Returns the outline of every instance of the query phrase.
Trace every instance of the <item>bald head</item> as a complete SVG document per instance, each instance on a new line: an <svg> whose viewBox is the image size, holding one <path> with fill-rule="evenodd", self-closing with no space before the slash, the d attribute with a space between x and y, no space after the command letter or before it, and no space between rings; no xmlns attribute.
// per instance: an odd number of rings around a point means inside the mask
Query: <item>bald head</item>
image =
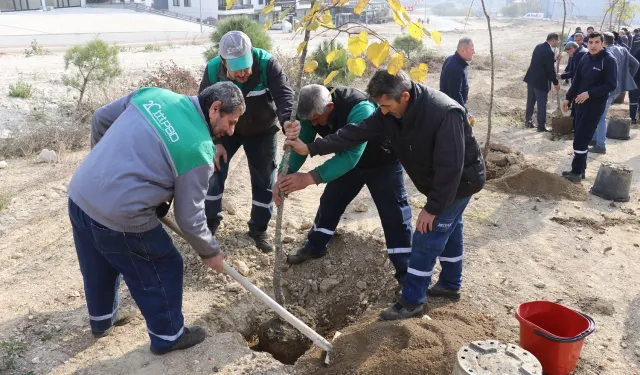
<svg viewBox="0 0 640 375"><path fill-rule="evenodd" d="M457 53L466 61L471 61L473 56L475 53L474 44L470 37L464 37L459 40L457 48Z"/></svg>

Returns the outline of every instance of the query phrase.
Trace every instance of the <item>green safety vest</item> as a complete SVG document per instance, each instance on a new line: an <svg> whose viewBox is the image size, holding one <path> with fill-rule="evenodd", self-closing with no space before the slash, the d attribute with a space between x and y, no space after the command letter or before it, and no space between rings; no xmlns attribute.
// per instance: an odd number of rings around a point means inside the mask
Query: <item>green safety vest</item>
<svg viewBox="0 0 640 375"><path fill-rule="evenodd" d="M212 166L215 152L213 141L207 124L196 107L188 96L177 94L163 88L147 87L138 90L132 99L132 103L155 129L166 146L178 176L182 175L192 169L207 164Z"/></svg>

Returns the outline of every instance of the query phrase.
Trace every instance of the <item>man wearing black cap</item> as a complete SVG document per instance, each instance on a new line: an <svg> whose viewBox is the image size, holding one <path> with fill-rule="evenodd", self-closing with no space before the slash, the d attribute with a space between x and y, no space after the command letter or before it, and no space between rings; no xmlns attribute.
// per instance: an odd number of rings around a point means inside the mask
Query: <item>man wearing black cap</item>
<svg viewBox="0 0 640 375"><path fill-rule="evenodd" d="M241 89L246 103L246 111L240 118L235 129L235 134L215 140L216 145L215 166L217 171L211 178L206 198L207 225L214 235L222 219L222 198L230 160L240 147L244 148L251 178L252 196L251 216L248 223L250 236L255 242L258 249L266 253L274 249L266 232L273 208L272 190L275 179L278 125L300 127L298 122L288 123L293 106L293 94L281 67L272 55L266 51L258 48L253 48L249 37L241 31L230 31L221 38L219 45L219 56L211 60L206 66L200 87L200 91L219 81L231 81Z"/></svg>

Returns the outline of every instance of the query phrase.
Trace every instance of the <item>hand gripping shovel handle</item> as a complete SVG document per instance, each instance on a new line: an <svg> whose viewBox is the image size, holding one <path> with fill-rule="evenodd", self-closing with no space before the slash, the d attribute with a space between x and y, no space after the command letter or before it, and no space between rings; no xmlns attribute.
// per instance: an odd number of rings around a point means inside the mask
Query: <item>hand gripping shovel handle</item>
<svg viewBox="0 0 640 375"><path fill-rule="evenodd" d="M224 271L245 288L268 306L289 323L311 340L319 347L328 352L332 351L332 344L308 326L285 309L265 293L250 282L247 278L243 276L232 267L223 261L223 267ZM177 225L167 217L164 217L159 220L181 237L186 240L185 236Z"/></svg>

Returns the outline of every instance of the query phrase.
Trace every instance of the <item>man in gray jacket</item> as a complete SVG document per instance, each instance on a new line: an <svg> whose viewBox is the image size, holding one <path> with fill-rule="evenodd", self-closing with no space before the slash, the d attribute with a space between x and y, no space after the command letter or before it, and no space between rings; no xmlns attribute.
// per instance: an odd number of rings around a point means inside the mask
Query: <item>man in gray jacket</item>
<svg viewBox="0 0 640 375"><path fill-rule="evenodd" d="M92 118L91 133L91 151L74 174L69 185L69 212L76 250L83 279L90 324L94 336L101 337L110 333L114 325L124 324L131 319L131 313L118 315L118 291L121 274L130 292L145 319L153 353L161 354L194 346L205 339L205 330L199 327L185 327L181 310L182 298L183 264L181 256L157 218L166 215L169 202L173 200L176 222L204 263L218 272L222 272L223 254L206 224L205 199L209 179L213 171L214 138L233 134L235 125L246 109L242 93L232 82L216 83L192 97L177 94L165 89L147 87L135 91L97 110Z"/></svg>
<svg viewBox="0 0 640 375"><path fill-rule="evenodd" d="M607 50L616 59L617 65L617 86L615 90L611 92L604 112L599 122L591 143L594 146L588 149L589 153L595 153L606 154L606 117L609 109L612 103L621 93L633 90L637 88L634 77L639 68L640 64L630 53L624 46L615 45L615 39L613 33L604 32L604 45Z"/></svg>

